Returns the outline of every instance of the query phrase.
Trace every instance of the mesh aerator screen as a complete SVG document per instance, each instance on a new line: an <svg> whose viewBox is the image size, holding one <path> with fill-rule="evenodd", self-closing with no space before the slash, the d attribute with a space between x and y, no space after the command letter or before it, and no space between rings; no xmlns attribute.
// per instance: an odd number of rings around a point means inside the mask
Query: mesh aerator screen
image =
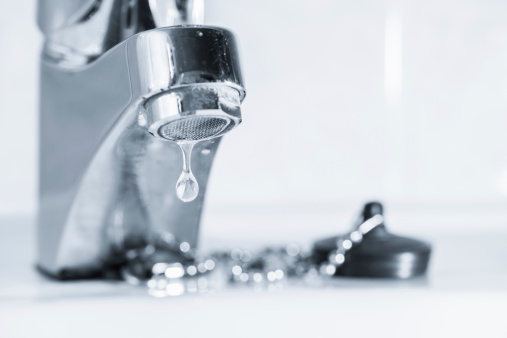
<svg viewBox="0 0 507 338"><path fill-rule="evenodd" d="M193 117L185 118L173 121L160 127L159 132L160 136L173 141L182 141L186 140L191 141L196 141L220 135L230 123L229 119L215 116L195 116Z"/></svg>

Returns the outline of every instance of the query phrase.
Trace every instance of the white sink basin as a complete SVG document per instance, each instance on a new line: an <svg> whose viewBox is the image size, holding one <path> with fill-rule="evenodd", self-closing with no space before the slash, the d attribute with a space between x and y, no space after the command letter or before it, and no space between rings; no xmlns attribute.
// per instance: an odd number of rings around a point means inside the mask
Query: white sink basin
<svg viewBox="0 0 507 338"><path fill-rule="evenodd" d="M25 239L32 226L30 221L17 219L0 221L0 337L184 337L193 336L228 337L373 337L458 337L507 337L507 326L504 321L507 296L507 235L444 237L432 239L435 248L430 270L426 278L407 281L337 279L320 288L288 286L281 290L256 292L246 288L231 288L210 293L164 298L151 298L145 289L119 283L100 281L56 282L39 275L33 268L33 244Z"/></svg>

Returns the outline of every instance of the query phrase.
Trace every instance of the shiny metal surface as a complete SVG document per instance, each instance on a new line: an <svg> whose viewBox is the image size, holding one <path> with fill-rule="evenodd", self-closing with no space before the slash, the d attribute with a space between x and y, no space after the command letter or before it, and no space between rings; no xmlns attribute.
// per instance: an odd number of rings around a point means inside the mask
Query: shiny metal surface
<svg viewBox="0 0 507 338"><path fill-rule="evenodd" d="M185 24L203 24L204 0L61 0L38 0L38 25L46 37L44 49L45 57L51 59L63 66L74 67L89 63L122 41L137 33L154 28Z"/></svg>
<svg viewBox="0 0 507 338"><path fill-rule="evenodd" d="M178 26L144 31L111 48L92 30L88 32L91 38L97 37L101 47L90 54L79 48L66 50L78 60L81 55L87 56L86 65L69 64L44 54L41 61L40 124L40 195L38 229L38 265L43 271L60 278L88 277L100 272L104 266L115 263L115 252L147 244L155 234L169 234L195 248L209 172L221 138L215 138L200 142L194 148L192 159L194 172L202 190L194 202L183 203L176 196L174 187L182 168L181 152L177 145L151 133L154 124L164 125L176 118L206 115L227 117L237 125L241 120L240 102L245 97L234 35L225 29L202 26ZM72 5L58 7L58 1L40 1L39 6L39 23L47 38L46 51L49 42L74 21L77 26L86 24L72 18L93 2L77 1ZM98 7L95 17L109 4L114 12L125 2L104 0L93 4ZM168 116L165 105L153 105L166 97L181 98ZM224 93L236 92L235 106L223 105L224 100L230 103L230 97ZM71 30L77 42L86 29ZM149 1L151 7L158 1Z"/></svg>

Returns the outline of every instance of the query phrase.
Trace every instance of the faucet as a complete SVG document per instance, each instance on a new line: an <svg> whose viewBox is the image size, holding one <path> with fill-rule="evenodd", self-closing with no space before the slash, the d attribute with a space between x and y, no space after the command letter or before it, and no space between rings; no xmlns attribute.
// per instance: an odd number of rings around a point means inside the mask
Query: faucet
<svg viewBox="0 0 507 338"><path fill-rule="evenodd" d="M241 103L245 96L235 36L224 28L202 26L203 0L38 0L38 24L45 37L40 66L40 128L39 209L37 233L37 266L42 272L59 279L87 278L99 275L107 266L115 264L115 254L145 245L153 240L153 236L171 236L195 249L198 238L199 226L210 169L222 136L241 123ZM182 170L181 143L198 141L192 151L191 164L201 189L197 198L190 202L182 202L176 195L174 186Z"/></svg>

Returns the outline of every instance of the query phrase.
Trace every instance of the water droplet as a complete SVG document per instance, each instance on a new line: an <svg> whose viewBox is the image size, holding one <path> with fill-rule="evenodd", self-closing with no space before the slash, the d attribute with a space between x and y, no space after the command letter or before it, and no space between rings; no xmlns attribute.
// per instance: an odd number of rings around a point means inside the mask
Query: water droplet
<svg viewBox="0 0 507 338"><path fill-rule="evenodd" d="M202 149L201 152L202 155L209 155L211 151L209 150L211 149Z"/></svg>
<svg viewBox="0 0 507 338"><path fill-rule="evenodd" d="M197 31L197 35L200 37L204 36L202 35L204 34L200 31Z"/></svg>
<svg viewBox="0 0 507 338"><path fill-rule="evenodd" d="M191 155L195 142L187 142L185 143L179 143L183 156L183 169L181 174L176 184L176 193L179 199L184 202L191 202L198 196L199 190L198 182L197 181L191 170Z"/></svg>

